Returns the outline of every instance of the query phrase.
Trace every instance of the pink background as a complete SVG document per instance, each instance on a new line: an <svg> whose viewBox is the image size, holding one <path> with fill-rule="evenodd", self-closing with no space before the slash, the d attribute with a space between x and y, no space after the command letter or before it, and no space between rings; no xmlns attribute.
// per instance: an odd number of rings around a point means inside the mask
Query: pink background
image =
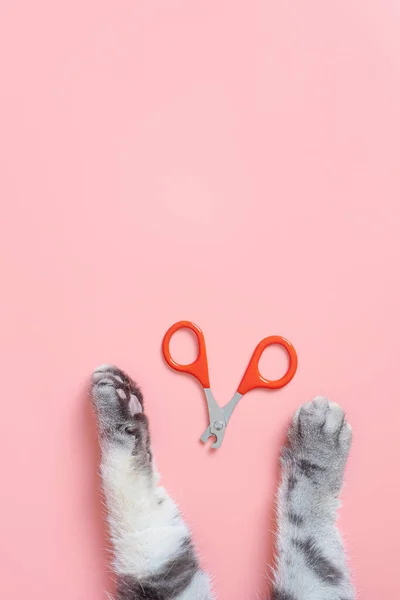
<svg viewBox="0 0 400 600"><path fill-rule="evenodd" d="M400 387L399 248L400 136L400 5L392 0L286 1L236 0L103 1L3 0L0 9L0 133L2 390L1 394L0 597L18 600L97 600L111 589L97 486L95 431L86 392L89 375L96 364L110 360L128 369L144 388L158 463L166 484L187 514L206 565L214 574L220 600L248 600L268 590L265 565L271 559L273 498L276 487L278 450L289 418L299 404L317 394L326 394L346 407L355 432L340 523L346 539L362 600L399 596ZM159 349L168 325L183 318L195 320L206 333L213 389L221 405L232 395L255 344L265 335L282 334L296 344L300 370L291 384L279 393L254 392L245 397L233 417L222 450L212 455L196 441L207 423L202 393L196 382L165 367ZM278 374L278 364L262 360L266 375ZM177 356L186 356L176 340Z"/></svg>

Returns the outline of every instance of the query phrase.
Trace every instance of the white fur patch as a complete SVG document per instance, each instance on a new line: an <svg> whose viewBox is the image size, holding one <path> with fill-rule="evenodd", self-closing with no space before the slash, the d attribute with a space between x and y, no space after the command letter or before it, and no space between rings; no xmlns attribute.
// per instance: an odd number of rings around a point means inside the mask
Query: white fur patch
<svg viewBox="0 0 400 600"><path fill-rule="evenodd" d="M108 518L111 536L115 551L114 566L116 573L122 575L132 575L142 578L160 570L181 547L182 543L189 535L188 528L180 516L175 504L162 487L155 486L147 473L135 468L136 458L124 447L109 447L104 454L101 468L103 479L103 486L108 508Z"/></svg>
<svg viewBox="0 0 400 600"><path fill-rule="evenodd" d="M210 582L209 578L207 574L201 571L199 571L194 577L189 585L175 600L212 600L213 596L211 590Z"/></svg>

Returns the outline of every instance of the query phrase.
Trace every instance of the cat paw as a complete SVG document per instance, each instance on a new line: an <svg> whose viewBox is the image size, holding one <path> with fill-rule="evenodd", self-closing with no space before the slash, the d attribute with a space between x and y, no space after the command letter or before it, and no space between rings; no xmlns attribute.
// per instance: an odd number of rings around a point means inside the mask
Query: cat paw
<svg viewBox="0 0 400 600"><path fill-rule="evenodd" d="M117 367L110 365L101 365L94 371L92 376L91 397L98 421L100 434L109 437L113 437L117 438L131 435L135 433L135 426L139 424L139 421L145 419L143 412L143 397L140 390L130 377Z"/></svg>
<svg viewBox="0 0 400 600"><path fill-rule="evenodd" d="M335 490L340 489L342 483L344 470L352 440L352 430L346 419L345 413L339 405L328 401L326 398L316 398L315 400L302 406L297 412L293 420L288 434L289 446L283 454L283 463L289 461L298 475L302 475L311 480L314 484Z"/></svg>

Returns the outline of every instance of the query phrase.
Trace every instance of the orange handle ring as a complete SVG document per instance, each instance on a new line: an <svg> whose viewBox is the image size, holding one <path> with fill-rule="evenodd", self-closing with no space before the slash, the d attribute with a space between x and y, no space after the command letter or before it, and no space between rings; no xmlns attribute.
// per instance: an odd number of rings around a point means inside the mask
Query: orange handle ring
<svg viewBox="0 0 400 600"><path fill-rule="evenodd" d="M278 389L287 385L292 379L296 372L298 364L298 359L296 351L293 345L286 339L280 336L269 336L261 341L256 347L243 377L238 388L238 392L243 395L249 391L257 388ZM258 367L261 356L267 347L272 345L278 345L283 347L287 352L289 359L289 365L287 371L284 376L277 380L267 380L261 374Z"/></svg>
<svg viewBox="0 0 400 600"><path fill-rule="evenodd" d="M164 336L162 344L162 350L165 360L170 367L177 371L187 373L195 377L201 384L205 388L210 388L208 365L204 335L199 327L195 324L189 321L179 321L170 327ZM176 362L172 357L170 351L170 341L173 335L179 330L184 328L190 330L196 335L199 351L197 358L191 363L186 365L182 365Z"/></svg>

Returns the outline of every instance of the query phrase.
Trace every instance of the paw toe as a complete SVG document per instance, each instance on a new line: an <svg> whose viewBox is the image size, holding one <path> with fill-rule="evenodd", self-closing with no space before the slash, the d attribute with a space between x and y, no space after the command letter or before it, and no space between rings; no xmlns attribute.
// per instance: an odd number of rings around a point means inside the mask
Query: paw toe
<svg viewBox="0 0 400 600"><path fill-rule="evenodd" d="M344 425L341 430L339 434L339 442L340 446L344 449L345 453L349 451L352 443L352 440L353 434L351 425L346 421L345 421Z"/></svg>
<svg viewBox="0 0 400 600"><path fill-rule="evenodd" d="M311 404L315 412L320 413L326 414L327 411L329 407L330 403L327 397L323 396L316 396L318 397L314 398Z"/></svg>
<svg viewBox="0 0 400 600"><path fill-rule="evenodd" d="M330 402L327 410L325 425L324 424L325 429L328 434L334 435L338 434L343 427L345 423L345 415L344 411L341 406L335 403Z"/></svg>
<svg viewBox="0 0 400 600"><path fill-rule="evenodd" d="M122 382L124 378L122 377L123 373L119 368L113 365L109 364L102 364L95 369L92 375L92 381L95 385L106 376L111 375L116 378Z"/></svg>
<svg viewBox="0 0 400 600"><path fill-rule="evenodd" d="M309 433L313 434L314 430L320 428L325 422L329 406L329 401L324 397L318 397L311 402L303 405L298 412L298 424L303 434Z"/></svg>

